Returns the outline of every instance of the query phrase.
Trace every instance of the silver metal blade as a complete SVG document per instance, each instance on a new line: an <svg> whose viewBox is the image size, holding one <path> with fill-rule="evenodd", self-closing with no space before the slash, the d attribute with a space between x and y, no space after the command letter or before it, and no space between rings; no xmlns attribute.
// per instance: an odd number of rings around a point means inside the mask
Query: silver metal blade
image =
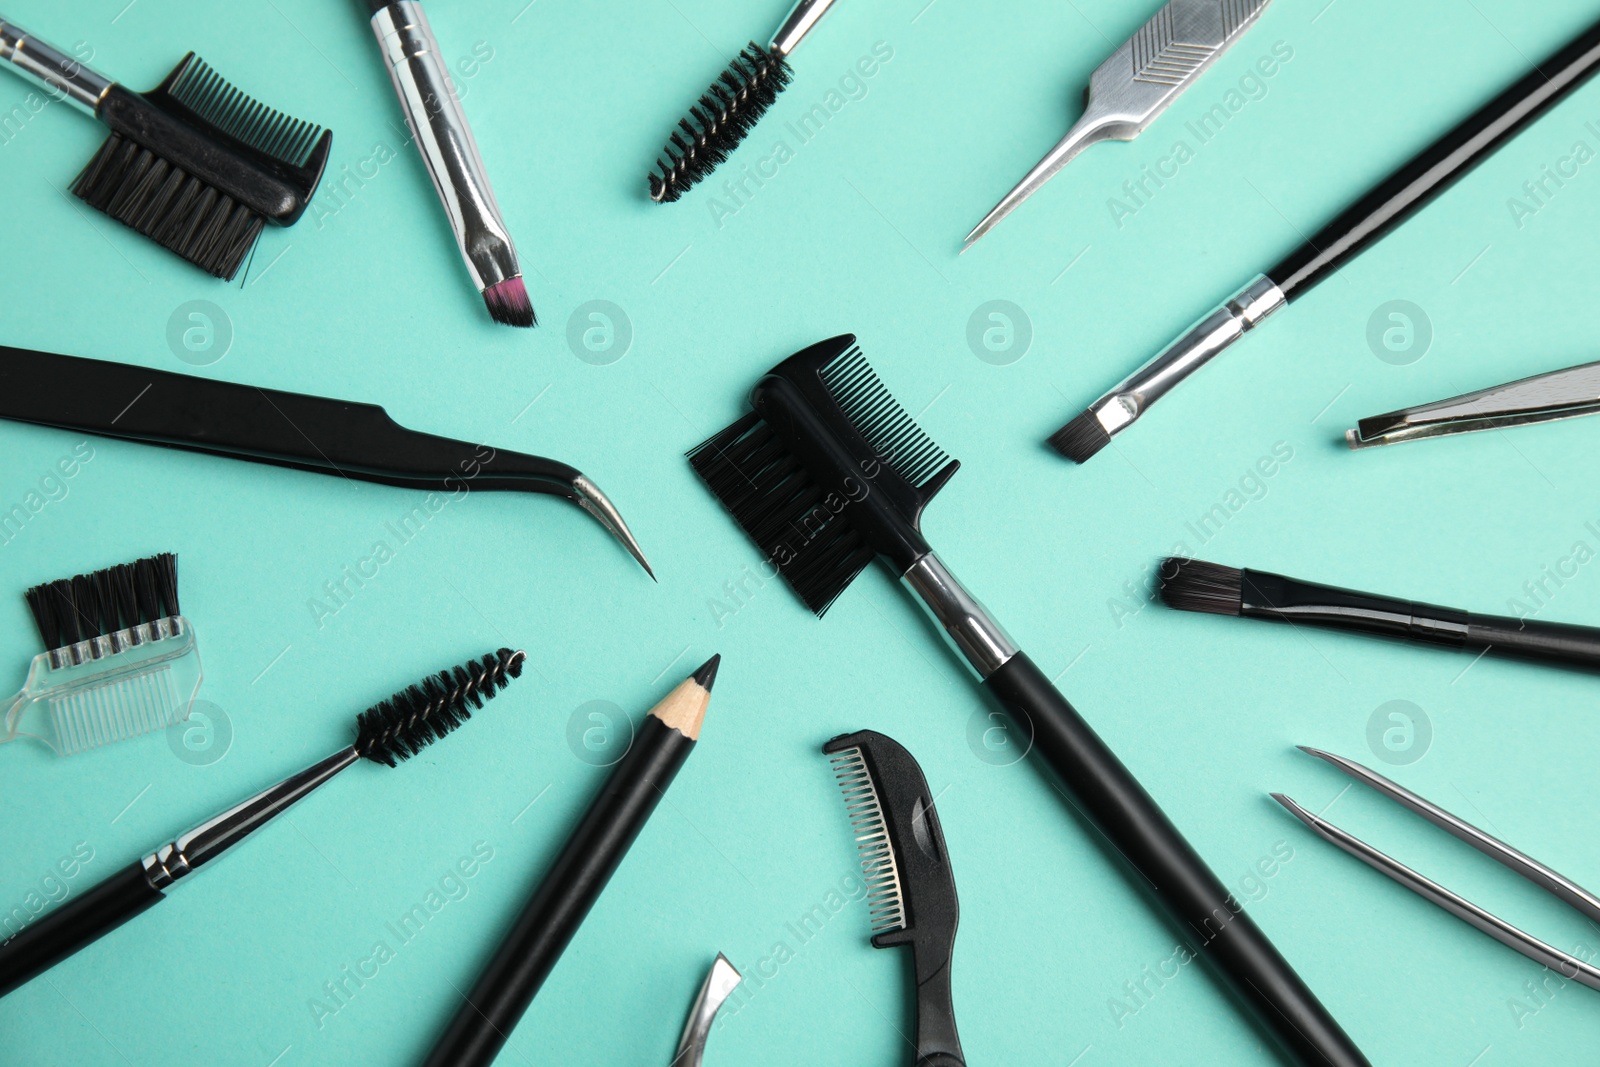
<svg viewBox="0 0 1600 1067"><path fill-rule="evenodd" d="M648 560L617 509L599 488L585 476L580 475L572 484L572 500L604 526L627 550L646 571L652 580L656 579Z"/></svg>
<svg viewBox="0 0 1600 1067"><path fill-rule="evenodd" d="M1535 376L1451 398L1363 419L1345 436L1352 449L1483 430L1536 424L1600 412L1600 361Z"/></svg>
<svg viewBox="0 0 1600 1067"><path fill-rule="evenodd" d="M724 955L719 952L691 1008L672 1067L701 1067L707 1039L717 1012L743 978Z"/></svg>
<svg viewBox="0 0 1600 1067"><path fill-rule="evenodd" d="M966 237L963 252L1030 196L1087 145L1106 139L1131 140L1138 136L1256 22L1271 0L1172 0L1104 62L1091 77L1085 113L1068 134Z"/></svg>
<svg viewBox="0 0 1600 1067"><path fill-rule="evenodd" d="M1273 792L1272 797L1322 838L1395 881L1530 959L1600 991L1600 970L1580 959L1544 943L1424 876L1304 808L1283 794Z"/></svg>

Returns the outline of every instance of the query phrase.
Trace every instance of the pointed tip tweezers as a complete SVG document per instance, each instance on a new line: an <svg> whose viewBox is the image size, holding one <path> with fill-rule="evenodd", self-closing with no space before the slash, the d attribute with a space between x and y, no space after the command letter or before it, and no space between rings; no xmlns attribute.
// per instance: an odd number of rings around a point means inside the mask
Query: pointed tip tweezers
<svg viewBox="0 0 1600 1067"><path fill-rule="evenodd" d="M1346 432L1348 447L1356 449L1469 432L1534 424L1600 413L1600 361L1538 375L1432 403L1407 408L1360 420L1357 427Z"/></svg>
<svg viewBox="0 0 1600 1067"><path fill-rule="evenodd" d="M1579 958L1535 938L1334 825L1279 792L1270 795L1319 836L1402 885L1530 959L1600 991L1600 970ZM1593 923L1600 923L1600 899L1561 874L1387 778L1355 762L1321 750L1300 745L1301 750L1328 763L1387 796L1565 902Z"/></svg>
<svg viewBox="0 0 1600 1067"><path fill-rule="evenodd" d="M399 425L379 406L267 389L118 363L0 346L0 418L395 486L434 491L458 499L476 490L526 491L558 495L578 505L601 524L654 579L644 553L615 506L582 472L557 461L418 432Z"/></svg>
<svg viewBox="0 0 1600 1067"><path fill-rule="evenodd" d="M1061 141L1012 189L966 237L961 252L966 251L1091 144L1106 140L1134 140L1254 24L1270 0L1172 0L1092 74L1084 114Z"/></svg>
<svg viewBox="0 0 1600 1067"><path fill-rule="evenodd" d="M742 980L742 976L726 957L719 952L693 1003L671 1067L701 1067L707 1040L717 1013Z"/></svg>

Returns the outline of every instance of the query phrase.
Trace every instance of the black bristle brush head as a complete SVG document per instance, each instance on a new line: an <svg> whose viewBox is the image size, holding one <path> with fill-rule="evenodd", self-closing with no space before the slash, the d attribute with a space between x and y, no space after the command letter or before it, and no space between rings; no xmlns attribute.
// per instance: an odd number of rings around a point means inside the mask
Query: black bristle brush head
<svg viewBox="0 0 1600 1067"><path fill-rule="evenodd" d="M320 181L331 150L331 134L310 123L289 117L242 94L191 52L152 92L139 94L114 84L98 106L97 116L113 131L74 182L72 192L86 203L134 229L218 278L232 279L254 247L267 222L290 226L303 214Z"/></svg>
<svg viewBox="0 0 1600 1067"><path fill-rule="evenodd" d="M53 650L180 614L177 589L176 556L170 552L78 576L42 583L29 589L24 595L46 649Z"/></svg>
<svg viewBox="0 0 1600 1067"><path fill-rule="evenodd" d="M757 385L750 398L754 411L692 450L688 456L695 471L805 603L819 617L877 555L903 571L929 550L919 531L921 511L959 467L917 425L883 385L849 334L810 347L773 368Z"/></svg>
<svg viewBox="0 0 1600 1067"><path fill-rule="evenodd" d="M357 721L357 737L354 747L360 757L392 767L414 755L433 742L454 731L478 709L520 675L526 657L524 652L503 648L494 653L431 676L361 713Z"/></svg>
<svg viewBox="0 0 1600 1067"><path fill-rule="evenodd" d="M1239 616L1242 612L1244 571L1200 560L1180 557L1168 557L1162 562L1159 572L1159 596L1166 605L1178 610L1221 615Z"/></svg>
<svg viewBox="0 0 1600 1067"><path fill-rule="evenodd" d="M650 198L663 204L678 200L687 190L709 175L737 147L792 79L792 72L784 57L752 41L731 63L672 132L657 164L658 170L649 175Z"/></svg>
<svg viewBox="0 0 1600 1067"><path fill-rule="evenodd" d="M1111 438L1093 411L1085 411L1072 420L1047 439L1049 446L1061 455L1075 463L1083 464L1111 443Z"/></svg>
<svg viewBox="0 0 1600 1067"><path fill-rule="evenodd" d="M486 307L494 321L506 325L523 328L531 328L537 325L536 316L522 276L517 276L498 283L483 290L482 294Z"/></svg>

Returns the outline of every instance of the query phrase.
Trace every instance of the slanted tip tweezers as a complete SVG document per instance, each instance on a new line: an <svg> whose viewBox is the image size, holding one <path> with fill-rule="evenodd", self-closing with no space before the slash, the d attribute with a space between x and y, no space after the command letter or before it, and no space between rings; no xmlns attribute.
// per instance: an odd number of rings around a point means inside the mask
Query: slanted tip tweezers
<svg viewBox="0 0 1600 1067"><path fill-rule="evenodd" d="M460 494L463 489L537 492L561 496L579 505L613 535L653 578L645 556L614 505L581 471L556 461L422 433L400 426L379 406L258 388L117 363L0 346L0 418L402 487Z"/></svg>
<svg viewBox="0 0 1600 1067"><path fill-rule="evenodd" d="M1600 361L1531 377L1447 399L1359 420L1357 427L1346 432L1346 440L1353 449L1476 431L1542 423L1600 412Z"/></svg>
<svg viewBox="0 0 1600 1067"><path fill-rule="evenodd" d="M1531 960L1595 989L1600 989L1600 969L1533 937L1316 815L1281 793L1273 793L1272 797L1324 839ZM1600 898L1543 864L1375 772L1352 761L1317 749L1300 746L1303 752L1323 760L1387 796L1565 902L1592 923L1600 924Z"/></svg>

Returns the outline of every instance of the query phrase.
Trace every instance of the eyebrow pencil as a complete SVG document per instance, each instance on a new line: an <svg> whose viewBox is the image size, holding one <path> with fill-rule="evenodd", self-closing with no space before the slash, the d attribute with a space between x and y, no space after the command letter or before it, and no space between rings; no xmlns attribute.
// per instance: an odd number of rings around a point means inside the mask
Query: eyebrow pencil
<svg viewBox="0 0 1600 1067"><path fill-rule="evenodd" d="M0 943L0 997L5 995L164 899L168 887L213 860L347 768L363 759L393 767L454 730L520 674L525 653L505 649L428 677L359 714L354 744L236 805L165 844Z"/></svg>
<svg viewBox="0 0 1600 1067"><path fill-rule="evenodd" d="M43 583L26 590L25 599L47 650L33 658L24 686L5 714L0 744L25 737L41 742L60 755L76 754L108 743L149 733L187 720L203 677L193 624L180 614L175 554L161 554L70 578Z"/></svg>
<svg viewBox="0 0 1600 1067"><path fill-rule="evenodd" d="M473 491L516 491L557 495L573 502L601 524L653 578L647 559L614 505L584 473L557 461L418 432L396 424L380 406L266 389L110 362L0 346L0 418L400 487L441 492L458 499Z"/></svg>
<svg viewBox="0 0 1600 1067"><path fill-rule="evenodd" d="M516 327L532 327L537 324L513 244L493 192L484 163L424 11L416 0L363 0L409 129L442 203L471 278L494 321Z"/></svg>
<svg viewBox="0 0 1600 1067"><path fill-rule="evenodd" d="M918 762L901 744L879 732L863 731L833 738L824 745L846 804L851 831L856 840L865 883L874 948L908 947L911 951L916 1018L913 1067L966 1067L956 1023L950 975L960 911L954 875L933 796Z"/></svg>
<svg viewBox="0 0 1600 1067"><path fill-rule="evenodd" d="M1160 596L1168 606L1184 611L1308 624L1323 628L1391 637L1460 650L1501 653L1529 659L1590 668L1600 667L1600 628L1470 613L1466 611L1319 584L1262 571L1237 569L1199 560L1171 557L1163 562L1160 573Z"/></svg>
<svg viewBox="0 0 1600 1067"><path fill-rule="evenodd" d="M658 203L673 203L729 157L794 77L786 59L817 24L836 0L798 0L765 48L752 40L677 124L648 180L650 197Z"/></svg>
<svg viewBox="0 0 1600 1067"><path fill-rule="evenodd" d="M1263 275L1256 277L1172 344L1050 437L1049 445L1075 463L1085 463L1177 385L1284 306L1299 298L1434 200L1510 140L1588 80L1600 67L1600 22L1433 143Z"/></svg>
<svg viewBox="0 0 1600 1067"><path fill-rule="evenodd" d="M721 658L715 655L648 712L624 757L616 764L468 994L425 1061L426 1067L485 1067L493 1062L655 809L697 742Z"/></svg>
<svg viewBox="0 0 1600 1067"><path fill-rule="evenodd" d="M331 132L286 116L240 93L191 52L154 90L141 94L129 90L0 16L0 57L55 98L97 118L112 131L71 187L74 195L216 277L233 279L269 221L284 227L301 218L322 178L331 149Z"/></svg>
<svg viewBox="0 0 1600 1067"><path fill-rule="evenodd" d="M1163 908L1176 933L1195 948L1286 1052L1305 1067L1367 1067L1368 1061L1135 777L930 547L920 528L924 509L960 466L922 431L880 381L849 334L808 347L766 373L750 396L752 412L689 452L693 469L805 604L820 616L875 559L881 560L929 615L987 692L1007 710L1030 746L1057 776L1078 813L1101 834L1108 854L1129 864L1129 880Z"/></svg>
<svg viewBox="0 0 1600 1067"><path fill-rule="evenodd" d="M1091 76L1082 116L1064 137L968 234L960 251L964 252L1023 203L1088 146L1103 140L1133 141L1158 118L1256 23L1270 0L1171 0L1146 24L1111 54Z"/></svg>

